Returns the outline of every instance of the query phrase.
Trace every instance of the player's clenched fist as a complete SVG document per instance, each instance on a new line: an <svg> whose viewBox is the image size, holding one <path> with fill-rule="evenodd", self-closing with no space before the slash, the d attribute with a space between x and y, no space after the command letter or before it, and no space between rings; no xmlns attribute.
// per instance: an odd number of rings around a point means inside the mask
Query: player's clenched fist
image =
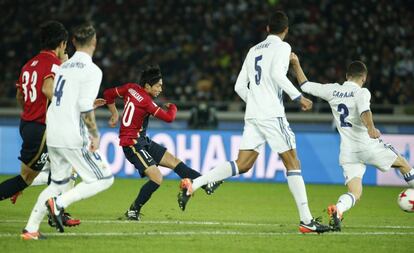
<svg viewBox="0 0 414 253"><path fill-rule="evenodd" d="M307 111L311 109L313 105L313 102L309 99L305 98L307 97L302 96L300 100L301 108L303 111Z"/></svg>

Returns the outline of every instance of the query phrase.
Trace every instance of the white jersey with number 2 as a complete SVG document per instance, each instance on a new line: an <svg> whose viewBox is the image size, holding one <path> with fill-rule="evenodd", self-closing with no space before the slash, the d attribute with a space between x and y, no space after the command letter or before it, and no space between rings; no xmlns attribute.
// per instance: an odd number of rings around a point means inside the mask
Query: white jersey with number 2
<svg viewBox="0 0 414 253"><path fill-rule="evenodd" d="M301 86L302 91L324 99L329 103L334 116L336 125L341 137L341 150L355 152L363 151L369 149L371 144L377 144L379 140L370 138L368 134L368 130L362 122L360 115L364 112L370 110L370 101L371 95L368 89L362 88L357 84L350 81L346 81L341 85L337 83L322 84L308 81Z"/></svg>

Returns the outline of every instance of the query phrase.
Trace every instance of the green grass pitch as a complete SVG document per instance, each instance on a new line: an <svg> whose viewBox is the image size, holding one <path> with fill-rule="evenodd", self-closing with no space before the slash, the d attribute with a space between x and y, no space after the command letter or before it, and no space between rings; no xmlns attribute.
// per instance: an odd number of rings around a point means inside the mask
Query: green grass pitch
<svg viewBox="0 0 414 253"><path fill-rule="evenodd" d="M201 190L191 199L184 213L179 209L176 200L178 189L178 181L165 181L143 209L143 221L133 222L119 220L136 195L144 181L135 179L116 179L114 185L106 191L89 199L75 203L67 209L73 216L82 220L82 224L74 228L66 228L65 234L58 233L43 221L40 231L47 235L47 240L39 241L22 241L19 235L29 216L32 207L39 193L45 187L39 186L28 188L13 206L8 199L0 202L0 252L153 252L320 252L414 252L414 213L404 213L397 207L396 198L402 188L365 186L362 201L345 215L342 232L323 234L298 234L298 216L294 202L286 184L225 182L214 195L208 196ZM324 222L329 221L324 210L328 204L335 202L338 196L346 190L345 186L323 185L307 185L309 202L313 216L323 216ZM1 181L8 177L0 176Z"/></svg>

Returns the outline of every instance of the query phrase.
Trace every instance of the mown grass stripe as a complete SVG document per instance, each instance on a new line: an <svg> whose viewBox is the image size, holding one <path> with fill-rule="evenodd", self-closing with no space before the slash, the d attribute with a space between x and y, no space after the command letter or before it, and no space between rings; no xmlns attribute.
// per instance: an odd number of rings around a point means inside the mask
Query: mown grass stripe
<svg viewBox="0 0 414 253"><path fill-rule="evenodd" d="M212 226L216 225L229 226L273 226L277 227L286 226L293 226L298 224L288 224L266 223L257 223L235 222L231 222L209 221L190 221L168 220L153 220L141 221L115 220L81 220L82 223L99 224L152 224L190 225L203 225ZM414 226L383 225L343 225L343 228L361 228L384 229L414 229ZM26 223L26 220L0 220L0 223Z"/></svg>
<svg viewBox="0 0 414 253"><path fill-rule="evenodd" d="M69 233L43 233L45 236L50 237L104 237L109 236L113 237L124 236L224 236L228 235L230 236L234 235L241 236L280 236L299 235L303 235L298 232L251 232L229 231L221 231L193 231L171 232L164 232L160 231L154 232L91 232ZM359 236L363 235L368 236L396 235L414 235L414 232L394 232L378 231L376 232L351 232L329 233L322 234L325 236ZM0 237L15 237L19 236L18 234L6 233L0 233ZM314 233L306 234L307 235L319 235Z"/></svg>

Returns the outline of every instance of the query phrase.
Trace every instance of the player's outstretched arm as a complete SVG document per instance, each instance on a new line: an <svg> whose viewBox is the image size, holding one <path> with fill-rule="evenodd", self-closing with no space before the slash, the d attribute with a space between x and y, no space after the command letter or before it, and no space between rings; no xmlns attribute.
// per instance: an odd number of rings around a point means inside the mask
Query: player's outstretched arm
<svg viewBox="0 0 414 253"><path fill-rule="evenodd" d="M291 53L290 58L290 63L296 75L297 80L300 85L301 90L304 92L323 99L328 101L330 94L329 90L327 87L323 87L327 84L323 84L315 82L309 81L306 76L300 64L300 63L299 59L295 53Z"/></svg>
<svg viewBox="0 0 414 253"><path fill-rule="evenodd" d="M372 112L370 110L363 112L361 115L361 119L364 125L367 127L369 136L374 139L379 138L381 134L379 130L377 128L376 129L373 121Z"/></svg>
<svg viewBox="0 0 414 253"><path fill-rule="evenodd" d="M298 58L296 54L292 52L290 55L290 64L291 64L296 75L297 80L299 84L302 84L308 81L308 80L300 64L299 58Z"/></svg>
<svg viewBox="0 0 414 253"><path fill-rule="evenodd" d="M290 63L292 66L296 75L298 82L301 85L308 81L301 67L299 59L295 53L291 52L290 57ZM302 96L298 98L298 101L301 105L301 109L304 111L310 110L312 108L313 104L313 102L307 98L303 96Z"/></svg>
<svg viewBox="0 0 414 253"><path fill-rule="evenodd" d="M166 111L159 107L156 110L153 115L157 118L169 123L170 123L175 120L177 109L176 105L171 103L167 103L165 106L169 109Z"/></svg>

